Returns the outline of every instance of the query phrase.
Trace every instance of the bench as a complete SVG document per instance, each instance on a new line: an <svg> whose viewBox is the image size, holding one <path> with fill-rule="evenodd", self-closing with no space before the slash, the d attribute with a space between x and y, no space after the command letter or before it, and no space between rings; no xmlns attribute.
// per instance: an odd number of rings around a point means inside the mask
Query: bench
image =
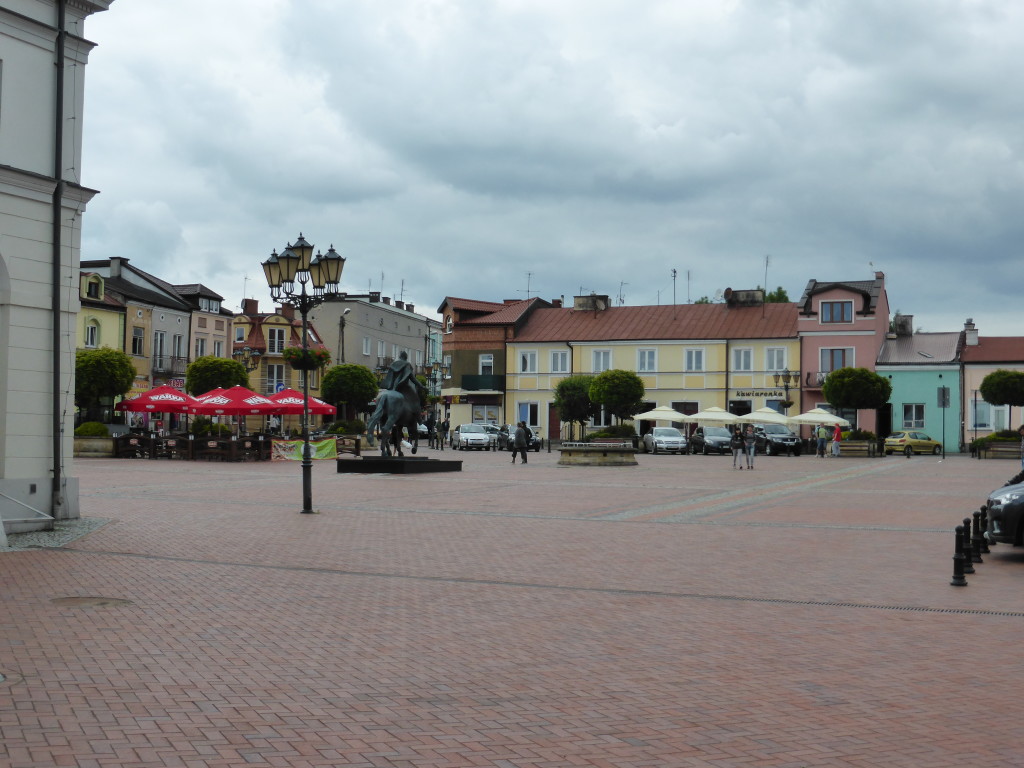
<svg viewBox="0 0 1024 768"><path fill-rule="evenodd" d="M1021 447L1019 442L999 441L989 443L979 450L979 458L986 459L990 458L995 459L1003 458L1012 459L1021 459Z"/></svg>
<svg viewBox="0 0 1024 768"><path fill-rule="evenodd" d="M856 440L840 442L840 457L846 456L855 457L875 457L877 454L877 442L869 440ZM831 440L826 446L826 454L829 454L831 450Z"/></svg>
<svg viewBox="0 0 1024 768"><path fill-rule="evenodd" d="M345 454L351 454L357 457L361 456L361 435L338 435L336 439L338 455Z"/></svg>

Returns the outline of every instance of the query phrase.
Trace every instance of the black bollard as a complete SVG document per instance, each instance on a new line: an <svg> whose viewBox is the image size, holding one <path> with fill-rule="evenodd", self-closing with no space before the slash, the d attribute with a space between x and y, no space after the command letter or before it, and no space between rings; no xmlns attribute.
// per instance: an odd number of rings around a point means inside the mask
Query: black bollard
<svg viewBox="0 0 1024 768"><path fill-rule="evenodd" d="M964 556L964 565L963 570L965 574L971 574L976 573L973 564L971 537L971 518L965 518L962 525L957 527L961 532L961 551Z"/></svg>
<svg viewBox="0 0 1024 768"><path fill-rule="evenodd" d="M982 541L981 526L980 520L981 516L981 512L974 512L972 516L973 518L973 525L970 539L971 549L970 548L972 563L983 563L981 556L981 545Z"/></svg>
<svg viewBox="0 0 1024 768"><path fill-rule="evenodd" d="M954 565L953 577L950 584L954 586L966 586L968 583L964 576L965 570L965 556L963 550L963 526L956 526L955 531L955 553L953 557Z"/></svg>
<svg viewBox="0 0 1024 768"><path fill-rule="evenodd" d="M988 509L987 505L982 505L980 508L981 517L982 539L982 553L990 553L989 542L987 537L985 534L988 529L988 520L987 513ZM992 541L990 545L995 546L996 542Z"/></svg>

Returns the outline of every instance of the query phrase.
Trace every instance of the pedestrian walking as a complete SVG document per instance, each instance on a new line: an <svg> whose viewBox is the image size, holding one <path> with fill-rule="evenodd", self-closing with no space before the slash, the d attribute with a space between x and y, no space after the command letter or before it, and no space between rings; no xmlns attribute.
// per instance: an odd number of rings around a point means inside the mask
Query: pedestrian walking
<svg viewBox="0 0 1024 768"><path fill-rule="evenodd" d="M517 425L514 436L512 460L512 464L515 464L517 454L521 455L522 461L521 463L525 465L527 462L527 438L525 421L520 421Z"/></svg>
<svg viewBox="0 0 1024 768"><path fill-rule="evenodd" d="M756 439L753 426L748 424L743 435L744 448L746 456L746 466L748 470L754 470L754 459L756 452Z"/></svg>
<svg viewBox="0 0 1024 768"><path fill-rule="evenodd" d="M820 424L817 428L816 432L817 446L817 451L816 453L817 457L826 457L826 442L829 435L827 428L824 424Z"/></svg>
<svg viewBox="0 0 1024 768"><path fill-rule="evenodd" d="M732 451L734 469L742 469L742 462L740 456L744 449L744 441L742 432L740 427L736 425L730 439L730 447Z"/></svg>
<svg viewBox="0 0 1024 768"><path fill-rule="evenodd" d="M832 436L832 457L840 457L840 444L842 440L842 434L841 427L836 423Z"/></svg>

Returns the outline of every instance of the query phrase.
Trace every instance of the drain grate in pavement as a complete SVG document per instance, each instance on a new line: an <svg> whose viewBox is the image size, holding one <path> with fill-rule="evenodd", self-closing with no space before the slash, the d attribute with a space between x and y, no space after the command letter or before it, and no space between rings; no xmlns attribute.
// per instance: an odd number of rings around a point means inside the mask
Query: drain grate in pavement
<svg viewBox="0 0 1024 768"><path fill-rule="evenodd" d="M53 598L51 601L54 605L68 607L113 607L133 604L131 600L116 598L97 596L71 596L65 597Z"/></svg>

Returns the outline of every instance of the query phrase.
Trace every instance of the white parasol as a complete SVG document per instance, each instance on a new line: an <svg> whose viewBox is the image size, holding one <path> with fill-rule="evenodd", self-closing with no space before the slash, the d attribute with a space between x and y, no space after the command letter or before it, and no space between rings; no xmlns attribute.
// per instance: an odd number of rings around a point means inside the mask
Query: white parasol
<svg viewBox="0 0 1024 768"><path fill-rule="evenodd" d="M815 408L797 416L791 417L788 420L790 424L806 425L816 425L820 424L837 425L846 427L850 426L849 421L830 412L820 408Z"/></svg>
<svg viewBox="0 0 1024 768"><path fill-rule="evenodd" d="M632 416L633 421L645 420L652 421L666 421L685 422L689 417L667 406L658 406L652 410Z"/></svg>

